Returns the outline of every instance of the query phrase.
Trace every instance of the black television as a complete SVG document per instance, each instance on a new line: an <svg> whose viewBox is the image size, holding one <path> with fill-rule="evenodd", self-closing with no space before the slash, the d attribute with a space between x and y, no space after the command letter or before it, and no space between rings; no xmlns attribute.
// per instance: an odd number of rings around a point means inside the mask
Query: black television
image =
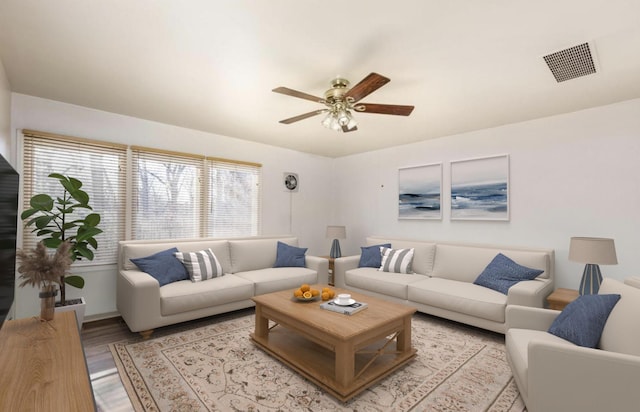
<svg viewBox="0 0 640 412"><path fill-rule="evenodd" d="M0 154L0 328L8 316L13 303L15 292L16 242L18 219L18 205L19 175L7 161Z"/></svg>

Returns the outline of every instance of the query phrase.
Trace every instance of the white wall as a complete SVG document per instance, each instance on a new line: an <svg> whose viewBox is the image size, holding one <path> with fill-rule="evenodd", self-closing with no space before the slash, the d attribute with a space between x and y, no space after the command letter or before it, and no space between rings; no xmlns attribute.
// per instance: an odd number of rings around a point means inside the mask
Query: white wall
<svg viewBox="0 0 640 412"><path fill-rule="evenodd" d="M621 279L638 273L640 265L639 245L640 219L640 99L611 105L532 121L479 131L341 158L335 161L336 217L347 225L348 239L341 242L343 254L357 254L367 235L380 235L398 238L467 241L505 245L515 245L555 249L556 254L557 286L577 289L584 265L567 261L570 236L611 237L615 239L619 265L601 267L603 275ZM510 154L510 222L449 221L450 161L491 155ZM443 221L397 220L397 184L398 168L443 161Z"/></svg>
<svg viewBox="0 0 640 412"><path fill-rule="evenodd" d="M640 112L640 99L593 109L331 160L275 147L56 102L14 93L11 97L11 133L26 128L68 135L253 161L263 163L263 234L294 233L313 255L326 255L331 241L323 237L327 223L347 225L347 239L341 241L343 255L358 253L365 237L372 234L417 239L454 240L548 248L556 250L557 287L577 288L584 265L567 261L570 236L598 236L615 238L619 265L602 267L604 275L620 279L635 274L640 259L635 252L640 224L636 214L640 209ZM510 222L449 221L448 210L449 161L505 153L510 154ZM443 162L444 180L443 219L439 221L397 220L397 172L399 167ZM96 316L115 311L115 267L101 267L84 275L88 285L81 291L69 291L72 296L84 295L89 302L86 314ZM19 289L17 296L17 317L29 316L38 313L38 299L34 290ZM282 172L298 172L301 180L300 192L291 194L281 189Z"/></svg>
<svg viewBox="0 0 640 412"><path fill-rule="evenodd" d="M183 152L204 154L218 157L256 162L263 165L262 231L264 235L276 235L292 233L298 237L300 246L308 247L310 255L326 255L328 250L327 241L324 237L326 225L330 223L331 202L326 196L330 188L330 180L326 175L332 164L331 159L280 148L110 113L14 93L12 97L12 129L17 135L22 128L133 145L139 145ZM67 288L69 296L85 296L88 302L87 316L104 314L116 311L115 302L115 288L116 272L115 267L101 267L96 270L82 273L87 283L83 290ZM25 288L17 291L16 300L17 318L37 314L39 301L34 290ZM300 190L296 193L284 192L282 181L282 172L297 172L300 178Z"/></svg>
<svg viewBox="0 0 640 412"><path fill-rule="evenodd" d="M0 59L0 153L10 164L15 165L15 163L11 149L12 148L11 141L11 94L9 82L7 77L5 71L2 61Z"/></svg>

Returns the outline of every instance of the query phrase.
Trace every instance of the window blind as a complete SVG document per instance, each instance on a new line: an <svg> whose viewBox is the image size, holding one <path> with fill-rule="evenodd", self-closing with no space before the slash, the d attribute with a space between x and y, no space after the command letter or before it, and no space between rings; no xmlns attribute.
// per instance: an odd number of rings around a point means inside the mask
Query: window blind
<svg viewBox="0 0 640 412"><path fill-rule="evenodd" d="M256 164L236 162L230 162L211 158L207 163L209 184L208 189L209 193L208 198L207 235L214 237L227 237L254 236L260 234L261 224L261 201L260 190L261 166Z"/></svg>
<svg viewBox="0 0 640 412"><path fill-rule="evenodd" d="M200 237L203 218L204 205L202 201L202 188L204 180L204 156L192 155L133 146L132 151L132 239L170 239Z"/></svg>
<svg viewBox="0 0 640 412"><path fill-rule="evenodd" d="M93 264L112 264L117 262L118 241L124 239L125 223L126 145L122 145L28 130L23 130L23 210L30 208L29 201L36 194L44 193L53 197L62 196L64 190L57 179L47 177L53 172L76 178L83 183L82 189L88 193L93 210L101 216L99 227L103 232L96 237L98 244ZM31 231L31 227L24 230L23 249L33 249L39 240ZM78 216L85 216L92 211L77 209ZM76 262L76 265L89 264L85 259Z"/></svg>

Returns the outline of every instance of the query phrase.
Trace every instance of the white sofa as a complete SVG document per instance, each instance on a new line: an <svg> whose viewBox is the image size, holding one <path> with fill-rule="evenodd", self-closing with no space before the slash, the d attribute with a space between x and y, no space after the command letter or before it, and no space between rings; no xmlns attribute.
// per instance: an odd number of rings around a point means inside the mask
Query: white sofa
<svg viewBox="0 0 640 412"><path fill-rule="evenodd" d="M155 328L253 306L252 297L258 295L286 289L294 289L304 283L328 283L328 259L306 255L306 267L274 267L278 240L294 247L299 245L297 238L288 236L278 237L259 237L228 239L201 238L197 239L121 241L119 245L119 270L117 282L117 308L130 330L148 337ZM130 259L149 256L175 246L180 252L193 252L211 248L222 267L224 276L198 282L183 280L167 284L161 287L156 279L139 269Z"/></svg>
<svg viewBox="0 0 640 412"><path fill-rule="evenodd" d="M507 355L517 385L529 412L570 411L593 412L608 411L627 412L640 410L640 392L637 388L640 378L640 294L640 279L629 279L623 283L612 279L604 278L599 294L620 294L621 298L614 307L605 324L597 349L582 347L547 332L554 320L562 312L553 310L515 306L509 306L507 310L507 331L505 340Z"/></svg>
<svg viewBox="0 0 640 412"><path fill-rule="evenodd" d="M366 246L389 243L395 249L414 248L414 255L412 267L414 274L403 274L382 272L374 268L358 268L360 255L337 258L334 264L335 286L414 306L419 311L501 333L506 332L505 313L507 305L520 305L536 307L544 307L546 297L554 290L554 250L507 247L463 243L391 239L375 236L366 238ZM521 265L545 271L534 280L520 282L509 289L507 295L472 283L499 252Z"/></svg>

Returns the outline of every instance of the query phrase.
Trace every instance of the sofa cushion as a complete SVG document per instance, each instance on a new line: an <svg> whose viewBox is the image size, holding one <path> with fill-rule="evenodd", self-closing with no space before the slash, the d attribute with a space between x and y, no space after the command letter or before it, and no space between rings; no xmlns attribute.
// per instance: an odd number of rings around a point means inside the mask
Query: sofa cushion
<svg viewBox="0 0 640 412"><path fill-rule="evenodd" d="M301 248L293 246L288 245L282 242L278 241L277 244L276 257L276 261L273 267L305 267L305 254L308 248Z"/></svg>
<svg viewBox="0 0 640 412"><path fill-rule="evenodd" d="M357 267L367 267L378 268L381 266L382 256L381 247L392 248L390 243L385 244L379 244L365 247L361 247L361 253L359 262Z"/></svg>
<svg viewBox="0 0 640 412"><path fill-rule="evenodd" d="M231 273L242 272L273 267L276 261L277 249L277 242L280 241L292 246L298 246L297 238L293 237L291 238L269 239L247 239L229 240L229 246L231 262Z"/></svg>
<svg viewBox="0 0 640 412"><path fill-rule="evenodd" d="M178 314L195 310L204 309L219 305L247 300L252 298L254 291L254 286L252 282L232 275L227 275L200 282L194 283L188 280L171 283L160 289L160 300L161 314L165 316Z"/></svg>
<svg viewBox="0 0 640 412"><path fill-rule="evenodd" d="M512 259L520 264L531 268L545 270L539 277L548 279L550 266L548 253L544 252L514 250L484 246L462 245L442 244L438 244L436 250L436 254L432 276L461 281L472 282L476 279L478 275L491 261L499 252L507 255Z"/></svg>
<svg viewBox="0 0 640 412"><path fill-rule="evenodd" d="M436 248L436 243L406 240L388 239L378 237L368 237L366 240L367 245L372 245L384 243L390 243L392 248L399 249L414 249L414 254L412 264L412 272L420 274L430 276L433 269L434 259Z"/></svg>
<svg viewBox="0 0 640 412"><path fill-rule="evenodd" d="M385 272L408 274L413 273L411 265L413 260L414 250L413 248L407 249L393 249L384 247L381 249L382 257L381 265L379 270Z"/></svg>
<svg viewBox="0 0 640 412"><path fill-rule="evenodd" d="M564 309L555 319L549 329L548 332L571 342L577 345L590 348L595 348L600 340L603 329L610 313L621 297L617 294L603 294L599 295L586 295L580 296L575 300L567 305Z"/></svg>
<svg viewBox="0 0 640 412"><path fill-rule="evenodd" d="M279 268L268 268L236 273L233 275L254 283L254 291L255 295L259 295L272 292L289 289L293 290L306 283L311 284L317 283L317 272L311 269L294 267L283 267Z"/></svg>
<svg viewBox="0 0 640 412"><path fill-rule="evenodd" d="M156 243L153 240L148 243L125 243L120 250L123 269L127 270L136 269L136 266L128 259L143 257L164 250L174 247L183 252L190 252L202 250L210 248L216 256L223 269L223 273L229 273L231 270L231 263L229 255L229 245L227 240L197 239L181 239L179 240L163 241Z"/></svg>
<svg viewBox="0 0 640 412"><path fill-rule="evenodd" d="M370 291L405 300L407 299L407 284L425 279L426 277L422 275L393 273L380 272L379 270L372 268L359 268L346 271L344 280L347 287L352 287Z"/></svg>
<svg viewBox="0 0 640 412"><path fill-rule="evenodd" d="M224 275L222 267L214 254L210 248L195 252L175 252L175 256L186 268L192 282L197 282L210 279Z"/></svg>
<svg viewBox="0 0 640 412"><path fill-rule="evenodd" d="M176 281L190 279L185 267L173 254L178 251L175 247L144 257L131 259L132 262L141 270L147 273L156 279L161 287L165 285Z"/></svg>
<svg viewBox="0 0 640 412"><path fill-rule="evenodd" d="M504 294L487 288L470 283L432 277L408 285L408 300L419 303L496 322L504 323L507 298Z"/></svg>
<svg viewBox="0 0 640 412"><path fill-rule="evenodd" d="M507 330L505 337L505 343L508 348L508 352L514 375L516 375L522 384L519 388L521 390L528 388L528 346L530 341L534 340L542 342L547 342L560 343L573 346L573 344L563 339L543 331L527 329L512 329ZM525 393L524 396L527 397L529 393Z"/></svg>
<svg viewBox="0 0 640 412"><path fill-rule="evenodd" d="M510 287L523 280L533 280L544 271L543 270L530 268L518 264L500 252L494 258L480 274L473 283L482 286L498 291L506 295Z"/></svg>
<svg viewBox="0 0 640 412"><path fill-rule="evenodd" d="M599 294L618 294L622 296L611 312L603 329L599 346L603 350L632 355L640 356L640 322L639 318L640 310L640 289L624 284L616 280L609 278L605 278L602 283L599 290Z"/></svg>

